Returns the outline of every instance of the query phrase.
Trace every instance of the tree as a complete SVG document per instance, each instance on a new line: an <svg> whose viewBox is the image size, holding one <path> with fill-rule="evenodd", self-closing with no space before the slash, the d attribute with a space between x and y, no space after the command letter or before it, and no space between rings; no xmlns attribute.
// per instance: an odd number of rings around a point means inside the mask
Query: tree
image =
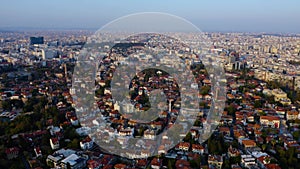
<svg viewBox="0 0 300 169"><path fill-rule="evenodd" d="M80 137L79 136L75 129L76 128L74 128L71 126L70 126L66 128L64 134L65 137L72 140L73 139Z"/></svg>
<svg viewBox="0 0 300 169"><path fill-rule="evenodd" d="M294 147L290 148L286 151L285 151L282 149L281 148L277 149L277 151L279 156L280 157L276 159L278 159L281 166L289 166L289 168L298 168L298 167L300 164L298 160L296 158L296 149L297 148Z"/></svg>
<svg viewBox="0 0 300 169"><path fill-rule="evenodd" d="M49 138L50 140L51 136L49 132L47 132L47 133L42 135L41 145L49 145L50 143L49 142Z"/></svg>
<svg viewBox="0 0 300 169"><path fill-rule="evenodd" d="M200 89L200 94L205 95L207 95L209 92L211 87L209 86L202 86Z"/></svg>
<svg viewBox="0 0 300 169"><path fill-rule="evenodd" d="M10 167L9 169L20 169L24 168L23 164L20 162L14 162Z"/></svg>
<svg viewBox="0 0 300 169"><path fill-rule="evenodd" d="M71 169L71 166L69 162L67 164L67 169Z"/></svg>
<svg viewBox="0 0 300 169"><path fill-rule="evenodd" d="M14 107L19 108L23 108L24 104L23 101L15 99L14 99L10 101L13 106L14 104Z"/></svg>
<svg viewBox="0 0 300 169"><path fill-rule="evenodd" d="M96 96L103 96L104 94L104 89L106 88L103 87L101 87L95 91Z"/></svg>
<svg viewBox="0 0 300 169"><path fill-rule="evenodd" d="M168 159L167 166L168 169L173 169L175 166L175 160L173 159Z"/></svg>
<svg viewBox="0 0 300 169"><path fill-rule="evenodd" d="M262 104L261 100L255 100L254 105L255 108L262 108Z"/></svg>
<svg viewBox="0 0 300 169"><path fill-rule="evenodd" d="M53 162L47 161L47 165L51 168L55 167L54 166Z"/></svg>
<svg viewBox="0 0 300 169"><path fill-rule="evenodd" d="M263 151L265 151L267 147L267 146L268 145L264 144L261 146Z"/></svg>
<svg viewBox="0 0 300 169"><path fill-rule="evenodd" d="M239 164L241 161L241 156L240 155L235 157L230 157L230 163L233 164Z"/></svg>
<svg viewBox="0 0 300 169"><path fill-rule="evenodd" d="M212 141L211 136L208 140L208 149L209 153L216 153L217 149L215 145L213 139Z"/></svg>
<svg viewBox="0 0 300 169"><path fill-rule="evenodd" d="M194 126L201 126L202 124L202 122L198 119L197 119L194 124Z"/></svg>
<svg viewBox="0 0 300 169"><path fill-rule="evenodd" d="M78 149L79 147L79 140L76 138L72 140L67 146L69 148Z"/></svg>
<svg viewBox="0 0 300 169"><path fill-rule="evenodd" d="M274 89L279 88L280 88L281 85L280 84L278 81L279 80L274 80L276 81L272 81L268 82L268 88Z"/></svg>
<svg viewBox="0 0 300 169"><path fill-rule="evenodd" d="M238 88L239 92L244 92L245 87L243 86L239 86Z"/></svg>
<svg viewBox="0 0 300 169"><path fill-rule="evenodd" d="M192 139L192 135L189 131L186 136L183 140L183 141L188 142L190 142Z"/></svg>
<svg viewBox="0 0 300 169"><path fill-rule="evenodd" d="M233 105L229 105L226 109L229 115L234 115L236 111L236 109Z"/></svg>
<svg viewBox="0 0 300 169"><path fill-rule="evenodd" d="M266 101L271 104L275 104L275 100L273 95L271 96L265 96Z"/></svg>
<svg viewBox="0 0 300 169"><path fill-rule="evenodd" d="M12 105L10 101L8 100L4 100L0 103L2 103L2 108L5 110L10 110L8 111L12 110Z"/></svg>
<svg viewBox="0 0 300 169"><path fill-rule="evenodd" d="M224 143L223 138L224 137L220 136L216 138L214 137L216 136L213 136L209 138L208 141L208 147L209 153L214 154L221 154L225 152L225 148L222 146Z"/></svg>
<svg viewBox="0 0 300 169"><path fill-rule="evenodd" d="M276 145L276 140L274 138L273 140L272 138L271 143L274 149L275 143Z"/></svg>
<svg viewBox="0 0 300 169"><path fill-rule="evenodd" d="M231 169L230 162L228 159L225 159L222 167L224 169Z"/></svg>
<svg viewBox="0 0 300 169"><path fill-rule="evenodd" d="M292 133L292 134L295 140L299 140L300 136L300 130L298 130Z"/></svg>
<svg viewBox="0 0 300 169"><path fill-rule="evenodd" d="M278 163L276 159L272 158L271 158L270 162L271 164L275 164Z"/></svg>
<svg viewBox="0 0 300 169"><path fill-rule="evenodd" d="M195 168L199 168L200 167L200 163L198 163L198 162L194 160L190 160L189 163L190 163L190 167Z"/></svg>

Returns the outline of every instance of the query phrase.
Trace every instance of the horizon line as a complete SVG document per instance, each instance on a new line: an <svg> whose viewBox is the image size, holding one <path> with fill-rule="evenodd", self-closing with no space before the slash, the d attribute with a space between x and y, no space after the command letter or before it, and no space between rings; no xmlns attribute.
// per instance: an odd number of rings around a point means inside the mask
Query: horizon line
<svg viewBox="0 0 300 169"><path fill-rule="evenodd" d="M7 26L3 26L5 27L0 27L0 32L21 32L48 31L91 31L95 31L99 30L99 28L87 27L83 28L85 27L79 28L81 27L29 27L13 26L11 27ZM215 33L244 33L271 34L294 34L296 35L300 34L300 32L281 31L268 31L242 30L211 30L213 29L207 30L203 29L202 32Z"/></svg>

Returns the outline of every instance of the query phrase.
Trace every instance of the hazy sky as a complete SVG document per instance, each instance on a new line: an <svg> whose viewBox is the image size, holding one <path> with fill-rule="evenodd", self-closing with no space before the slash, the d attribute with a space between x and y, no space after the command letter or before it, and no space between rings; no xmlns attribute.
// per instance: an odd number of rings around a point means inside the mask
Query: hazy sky
<svg viewBox="0 0 300 169"><path fill-rule="evenodd" d="M125 15L140 12L163 12L168 13L182 17L192 22L202 30L207 31L241 31L264 32L294 32L300 33L300 0L208 0L204 1L200 0L146 0L117 0L23 0L0 0L0 28L43 28L90 28L97 29L109 22Z"/></svg>

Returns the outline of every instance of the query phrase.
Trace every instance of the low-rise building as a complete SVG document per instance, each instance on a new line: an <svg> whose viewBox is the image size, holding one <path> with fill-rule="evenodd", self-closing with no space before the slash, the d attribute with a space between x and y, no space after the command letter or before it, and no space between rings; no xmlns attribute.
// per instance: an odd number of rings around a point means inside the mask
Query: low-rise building
<svg viewBox="0 0 300 169"><path fill-rule="evenodd" d="M36 147L35 146L34 151L36 155L36 157L38 157L42 156L42 152L40 148L41 147Z"/></svg>
<svg viewBox="0 0 300 169"><path fill-rule="evenodd" d="M261 115L260 120L261 125L274 128L279 128L280 126L280 118L276 116L262 116Z"/></svg>
<svg viewBox="0 0 300 169"><path fill-rule="evenodd" d="M223 161L223 157L218 155L209 155L208 157L208 161L209 167L214 167L218 169L221 169L222 167Z"/></svg>
<svg viewBox="0 0 300 169"><path fill-rule="evenodd" d="M151 164L151 168L156 169L160 169L162 165L162 159L156 158L155 158L151 161L150 166Z"/></svg>
<svg viewBox="0 0 300 169"><path fill-rule="evenodd" d="M242 144L245 148L249 148L256 147L256 142L254 140L244 139L242 140Z"/></svg>
<svg viewBox="0 0 300 169"><path fill-rule="evenodd" d="M198 144L192 144L192 152L200 154L203 154L204 152L204 147L202 145Z"/></svg>
<svg viewBox="0 0 300 169"><path fill-rule="evenodd" d="M18 157L20 149L17 147L14 147L6 149L5 154L6 152L7 158L8 159L10 160Z"/></svg>
<svg viewBox="0 0 300 169"><path fill-rule="evenodd" d="M241 163L242 167L246 168L250 168L252 165L256 165L256 161L255 158L250 155L241 155Z"/></svg>
<svg viewBox="0 0 300 169"><path fill-rule="evenodd" d="M50 138L50 145L53 150L58 149L60 145L59 146L59 141L57 137L53 137L55 138Z"/></svg>
<svg viewBox="0 0 300 169"><path fill-rule="evenodd" d="M93 146L93 142L91 138L90 137L86 137L84 140L80 141L80 145L81 149L86 150L91 149Z"/></svg>
<svg viewBox="0 0 300 169"><path fill-rule="evenodd" d="M62 160L60 166L64 169L81 169L85 167L86 165L86 158L78 156L77 154L73 154L69 156Z"/></svg>
<svg viewBox="0 0 300 169"><path fill-rule="evenodd" d="M286 120L295 120L299 118L299 112L295 110L291 110L293 111L287 111L286 116Z"/></svg>

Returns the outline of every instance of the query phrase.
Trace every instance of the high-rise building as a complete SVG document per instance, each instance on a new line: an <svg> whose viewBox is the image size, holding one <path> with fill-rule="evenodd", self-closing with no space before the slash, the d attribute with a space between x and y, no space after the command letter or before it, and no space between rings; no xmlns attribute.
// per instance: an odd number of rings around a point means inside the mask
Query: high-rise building
<svg viewBox="0 0 300 169"><path fill-rule="evenodd" d="M44 44L44 37L30 37L30 45L39 44Z"/></svg>

